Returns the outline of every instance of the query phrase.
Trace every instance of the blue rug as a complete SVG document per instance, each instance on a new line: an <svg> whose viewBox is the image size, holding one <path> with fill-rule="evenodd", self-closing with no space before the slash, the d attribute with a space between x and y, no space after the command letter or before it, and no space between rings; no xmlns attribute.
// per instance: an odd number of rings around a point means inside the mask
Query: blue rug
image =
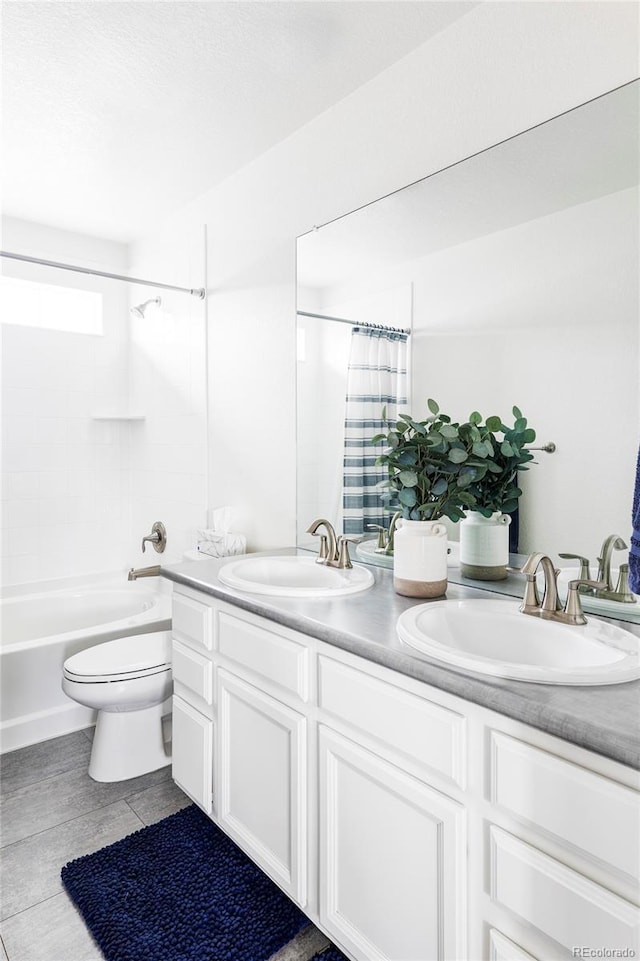
<svg viewBox="0 0 640 961"><path fill-rule="evenodd" d="M192 805L101 850L68 863L61 871L62 881L107 961L266 961L309 923L307 917L245 854L196 807ZM347 961L332 947L319 956L317 961Z"/></svg>

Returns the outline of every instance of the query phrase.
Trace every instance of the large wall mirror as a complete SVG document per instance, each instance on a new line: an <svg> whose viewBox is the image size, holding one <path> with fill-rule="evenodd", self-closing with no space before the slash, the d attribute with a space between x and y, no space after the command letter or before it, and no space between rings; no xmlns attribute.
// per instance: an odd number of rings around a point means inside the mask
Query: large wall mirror
<svg viewBox="0 0 640 961"><path fill-rule="evenodd" d="M594 563L606 535L616 533L628 541L640 423L639 250L639 85L637 80L298 238L298 544L312 546L305 529L314 518L327 517L343 530L342 473L347 376L354 323L409 330L407 405L415 417L427 417L426 401L430 396L457 419L466 419L472 410L508 418L517 404L537 432L536 446L554 441L556 453L539 452L529 473L522 475L518 550L522 555L538 549L555 558L562 551L588 556Z"/></svg>

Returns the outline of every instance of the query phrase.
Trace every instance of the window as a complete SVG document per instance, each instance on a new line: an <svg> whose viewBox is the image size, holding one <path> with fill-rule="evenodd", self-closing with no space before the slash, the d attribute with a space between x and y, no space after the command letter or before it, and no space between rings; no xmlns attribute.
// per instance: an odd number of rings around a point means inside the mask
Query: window
<svg viewBox="0 0 640 961"><path fill-rule="evenodd" d="M4 323L95 335L103 335L103 299L101 293L1 276L0 281L0 320Z"/></svg>

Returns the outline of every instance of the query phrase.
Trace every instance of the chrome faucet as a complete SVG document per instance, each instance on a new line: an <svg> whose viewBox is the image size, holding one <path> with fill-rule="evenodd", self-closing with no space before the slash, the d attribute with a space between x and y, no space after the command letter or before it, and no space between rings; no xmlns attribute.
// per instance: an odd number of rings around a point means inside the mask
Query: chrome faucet
<svg viewBox="0 0 640 961"><path fill-rule="evenodd" d="M165 550L167 539L166 529L163 523L158 521L152 525L152 534L142 537L142 552L145 552L147 542L152 543L155 551L161 554Z"/></svg>
<svg viewBox="0 0 640 961"><path fill-rule="evenodd" d="M135 569L133 568L129 569L127 580L129 581L133 581L141 577L145 577L158 576L161 571L161 565L154 565L144 568Z"/></svg>
<svg viewBox="0 0 640 961"><path fill-rule="evenodd" d="M527 580L524 598L520 610L524 613L563 623L575 625L587 624L587 620L582 610L579 593L581 587L600 589L604 586L604 582L583 578L579 578L569 582L566 604L563 610L558 598L557 581L558 572L550 558L539 551L530 555L521 570ZM540 604L536 583L536 574L541 565L545 578L545 587L542 604Z"/></svg>
<svg viewBox="0 0 640 961"><path fill-rule="evenodd" d="M306 532L320 537L320 549L316 563L340 569L347 569L352 568L348 545L350 538L343 536L337 537L332 525L327 519L320 519L314 520ZM325 528L326 534L317 533L321 526Z"/></svg>

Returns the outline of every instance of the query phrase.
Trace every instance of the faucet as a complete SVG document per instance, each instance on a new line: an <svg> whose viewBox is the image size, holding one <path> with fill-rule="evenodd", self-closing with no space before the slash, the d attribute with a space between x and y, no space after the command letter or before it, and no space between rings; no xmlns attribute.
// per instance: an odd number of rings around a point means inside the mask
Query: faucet
<svg viewBox="0 0 640 961"><path fill-rule="evenodd" d="M368 529L374 530L378 530L377 543L375 553L382 553L391 556L394 552L394 538L397 522L402 515L402 511L399 510L394 513L391 519L388 530L382 526L371 524L367 525Z"/></svg>
<svg viewBox="0 0 640 961"><path fill-rule="evenodd" d="M536 614L542 617L552 617L561 607L558 596L557 585L557 572L550 558L540 552L535 552L530 555L521 570L527 580L525 594L521 611L527 614ZM545 584L542 605L537 594L536 578L537 570L541 565L545 579Z"/></svg>
<svg viewBox="0 0 640 961"><path fill-rule="evenodd" d="M127 580L129 581L133 581L141 577L145 577L158 576L161 571L161 565L148 566L150 567L136 569L132 568L129 570Z"/></svg>
<svg viewBox="0 0 640 961"><path fill-rule="evenodd" d="M389 527L387 544L385 551L386 554L391 555L394 553L394 540L397 523L402 516L402 511L398 510L394 514L391 519Z"/></svg>
<svg viewBox="0 0 640 961"><path fill-rule="evenodd" d="M618 535L612 534L604 540L598 560L598 567L597 580L606 582L603 591L610 592L614 592L614 586L612 582L611 567L612 554L614 550L627 550L627 544ZM600 592L597 596L604 596Z"/></svg>
<svg viewBox="0 0 640 961"><path fill-rule="evenodd" d="M155 551L161 553L165 550L167 539L166 529L163 523L158 521L152 525L152 534L142 537L142 552L145 552L147 542L152 543Z"/></svg>
<svg viewBox="0 0 640 961"><path fill-rule="evenodd" d="M586 624L587 620L582 610L579 592L582 587L600 589L604 587L604 581L596 581L586 578L579 578L569 582L566 604L564 611L558 599L557 582L557 571L549 557L538 551L530 555L521 570L527 580L524 598L520 610L524 613L567 624L576 625ZM536 573L541 565L545 578L545 587L542 604L540 604L536 584Z"/></svg>
<svg viewBox="0 0 640 961"><path fill-rule="evenodd" d="M320 537L320 549L316 563L340 569L348 569L352 568L348 545L350 539L344 536L337 537L332 525L327 519L320 519L314 520L306 532ZM316 534L320 527L325 527L326 534Z"/></svg>

